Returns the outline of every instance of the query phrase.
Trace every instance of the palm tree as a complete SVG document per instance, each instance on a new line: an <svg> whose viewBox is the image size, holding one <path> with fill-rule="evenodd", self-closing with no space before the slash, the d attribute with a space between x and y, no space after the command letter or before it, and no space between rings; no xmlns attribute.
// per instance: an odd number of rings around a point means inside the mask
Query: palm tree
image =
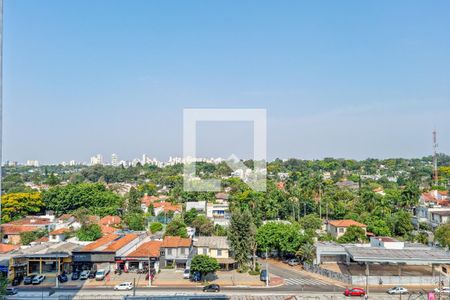
<svg viewBox="0 0 450 300"><path fill-rule="evenodd" d="M307 244L304 244L297 250L296 255L301 258L302 261L310 263L313 261L316 255L316 251L315 246L309 243L305 243Z"/></svg>

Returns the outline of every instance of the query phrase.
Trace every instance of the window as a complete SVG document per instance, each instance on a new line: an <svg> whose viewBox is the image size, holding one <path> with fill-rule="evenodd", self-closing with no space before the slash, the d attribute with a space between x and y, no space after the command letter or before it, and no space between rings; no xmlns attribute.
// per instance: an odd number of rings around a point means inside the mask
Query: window
<svg viewBox="0 0 450 300"><path fill-rule="evenodd" d="M223 250L219 249L217 251L217 256L222 256L222 251Z"/></svg>
<svg viewBox="0 0 450 300"><path fill-rule="evenodd" d="M207 248L203 248L203 254L206 255L207 255Z"/></svg>
<svg viewBox="0 0 450 300"><path fill-rule="evenodd" d="M167 250L167 255L172 255L172 249L170 248L168 249Z"/></svg>

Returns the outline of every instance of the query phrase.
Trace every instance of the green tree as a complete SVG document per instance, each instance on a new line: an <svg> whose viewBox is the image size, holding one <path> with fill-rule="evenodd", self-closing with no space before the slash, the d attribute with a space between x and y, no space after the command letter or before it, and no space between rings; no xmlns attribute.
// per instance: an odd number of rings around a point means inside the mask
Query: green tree
<svg viewBox="0 0 450 300"><path fill-rule="evenodd" d="M180 218L176 217L168 224L167 224L165 232L165 236L179 236L183 238L184 238L188 237L186 225Z"/></svg>
<svg viewBox="0 0 450 300"><path fill-rule="evenodd" d="M194 221L198 214L196 209L194 208L192 208L192 209L186 212L184 216L184 222L189 226L191 226L193 221Z"/></svg>
<svg viewBox="0 0 450 300"><path fill-rule="evenodd" d="M69 184L65 186L59 186L53 187L48 190L43 192L42 197L47 209L52 210L58 215L65 213L70 213L81 207L89 209L91 213L100 216L115 215L122 206L122 201L120 197L111 191L106 189L105 185L100 183L81 183L79 184Z"/></svg>
<svg viewBox="0 0 450 300"><path fill-rule="evenodd" d="M405 236L409 235L414 228L412 222L412 218L411 214L405 211L401 210L391 215L391 225L393 229L393 234L397 235L398 236Z"/></svg>
<svg viewBox="0 0 450 300"><path fill-rule="evenodd" d="M124 217L123 221L127 227L131 230L140 231L144 230L144 225L145 221L143 213L135 212L133 213L127 213Z"/></svg>
<svg viewBox="0 0 450 300"><path fill-rule="evenodd" d="M312 263L315 258L316 252L315 247L313 244L309 243L304 243L306 244L301 245L301 247L297 250L296 255L301 258L301 260L308 263Z"/></svg>
<svg viewBox="0 0 450 300"><path fill-rule="evenodd" d="M212 273L220 269L220 268L219 264L215 258L207 256L208 255L196 255L192 260L190 267L190 269L191 273L195 272L199 272L200 273L202 278L209 273Z"/></svg>
<svg viewBox="0 0 450 300"><path fill-rule="evenodd" d="M12 193L2 196L2 223L6 223L23 217L30 214L36 214L42 211L45 205L39 192L33 192L31 193Z"/></svg>
<svg viewBox="0 0 450 300"><path fill-rule="evenodd" d="M24 232L20 233L20 239L22 244L24 245L28 245L32 242L46 235L47 232L44 230L35 230L37 231L28 232Z"/></svg>
<svg viewBox="0 0 450 300"><path fill-rule="evenodd" d="M150 225L150 229L151 233L155 233L163 230L163 226L162 223L156 222L152 222Z"/></svg>
<svg viewBox="0 0 450 300"><path fill-rule="evenodd" d="M446 247L446 248L450 247L450 223L446 223L448 224L443 224L437 227L434 234L434 241L438 243L442 247Z"/></svg>
<svg viewBox="0 0 450 300"><path fill-rule="evenodd" d="M316 230L321 229L323 222L316 214L310 214L305 216L299 220L299 223L303 229L308 230L306 229Z"/></svg>
<svg viewBox="0 0 450 300"><path fill-rule="evenodd" d="M248 258L251 254L252 217L249 211L247 210L242 211L237 209L233 212L230 223L228 239L229 239L231 248L235 255L235 259L241 269L245 269L246 265L248 262Z"/></svg>
<svg viewBox="0 0 450 300"><path fill-rule="evenodd" d="M198 215L192 222L192 227L194 227L199 235L205 236L209 236L213 234L214 230L214 226L213 222L203 215Z"/></svg>
<svg viewBox="0 0 450 300"><path fill-rule="evenodd" d="M81 226L81 228L77 231L76 232L76 237L81 241L94 241L102 237L101 227L97 224L87 224L83 226Z"/></svg>
<svg viewBox="0 0 450 300"><path fill-rule="evenodd" d="M128 201L127 212L131 214L139 213L143 213L141 206L141 197L138 191L133 187L132 187L129 192L128 195Z"/></svg>
<svg viewBox="0 0 450 300"><path fill-rule="evenodd" d="M338 238L338 242L341 243L351 243L362 242L366 240L365 232L363 228L362 228L358 226L351 225L353 226L348 227L346 231L342 236Z"/></svg>

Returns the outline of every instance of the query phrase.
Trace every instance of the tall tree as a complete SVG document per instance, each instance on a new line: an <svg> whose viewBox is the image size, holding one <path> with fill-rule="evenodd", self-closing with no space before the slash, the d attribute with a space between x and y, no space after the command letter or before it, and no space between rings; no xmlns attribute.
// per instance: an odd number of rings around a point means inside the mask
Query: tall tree
<svg viewBox="0 0 450 300"><path fill-rule="evenodd" d="M248 262L248 258L251 253L252 229L252 216L248 210L242 210L236 209L233 213L231 219L229 233L229 239L231 247L234 252L236 261L240 267L240 268L245 269Z"/></svg>

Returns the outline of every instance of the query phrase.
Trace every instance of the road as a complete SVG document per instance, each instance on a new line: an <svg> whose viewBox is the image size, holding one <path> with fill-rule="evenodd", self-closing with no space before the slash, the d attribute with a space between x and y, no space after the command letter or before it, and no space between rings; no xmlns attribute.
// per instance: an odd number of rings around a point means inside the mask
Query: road
<svg viewBox="0 0 450 300"><path fill-rule="evenodd" d="M290 289L270 288L243 288L232 287L228 288L223 288L220 293L212 294L214 296L223 296L226 298L239 300L244 299L275 299L280 300L285 299L291 296L297 296L297 299L320 300L334 300L349 299L342 295L342 292L304 292ZM17 296L8 297L8 299L25 299L29 300L38 299L66 299L70 297L77 296L81 299L107 299L111 300L122 299L127 295L133 295L133 291L114 291L113 289L105 288L61 289L56 290L35 288L37 289L21 289ZM188 296L199 295L203 296L207 295L211 297L211 293L203 293L200 288L174 288L153 287L149 288L137 288L134 295L139 296ZM369 299L399 299L399 296L390 296L385 293L372 293ZM408 296L403 296L403 299L408 299Z"/></svg>

